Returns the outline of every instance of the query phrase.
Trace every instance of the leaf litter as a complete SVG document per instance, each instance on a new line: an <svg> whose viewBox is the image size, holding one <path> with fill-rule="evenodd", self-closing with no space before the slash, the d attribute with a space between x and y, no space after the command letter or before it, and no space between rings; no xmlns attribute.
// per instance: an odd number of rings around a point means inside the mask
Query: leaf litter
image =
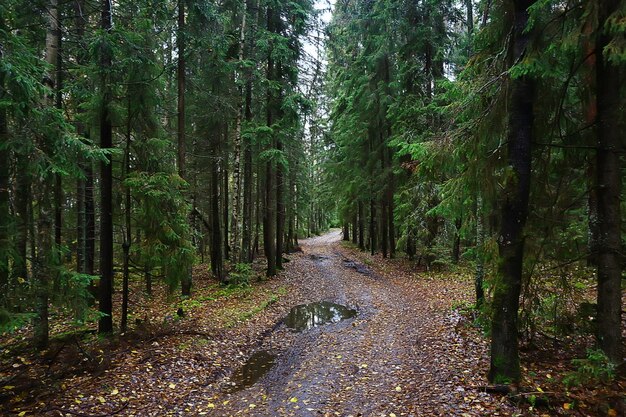
<svg viewBox="0 0 626 417"><path fill-rule="evenodd" d="M454 307L472 301L472 278L461 273L431 274L417 271L407 260L373 257L341 244L339 231L301 242L303 252L291 255L291 260L276 278L254 282L252 288L225 291L211 281L205 267L194 272L196 291L192 299L175 301L163 295L148 298L133 294L135 316L143 317L132 331L107 341L98 340L94 335L55 345L42 355L11 357L14 351L6 348L0 377L4 386L2 410L12 415L93 415L102 414L132 416L200 415L227 416L427 416L618 415L615 408L607 407L599 415L591 400L586 407L581 399L594 396L587 389L572 390L561 404L548 409L536 408L526 402L513 403L505 396L484 392L489 361L488 340ZM355 317L295 333L283 323L292 307L321 301L343 305L358 312ZM555 387L558 379L552 376L564 371L563 362L553 362L548 372L540 372L546 360L525 357L526 384L545 392ZM257 382L233 390L238 374L249 358L259 352L266 352L272 361ZM176 305L186 306L184 318L175 318ZM263 266L258 260L255 269L260 272Z"/></svg>

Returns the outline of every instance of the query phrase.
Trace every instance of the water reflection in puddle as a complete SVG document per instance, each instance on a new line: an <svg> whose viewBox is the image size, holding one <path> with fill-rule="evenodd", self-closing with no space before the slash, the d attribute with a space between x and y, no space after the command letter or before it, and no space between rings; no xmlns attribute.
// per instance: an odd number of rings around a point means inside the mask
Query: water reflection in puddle
<svg viewBox="0 0 626 417"><path fill-rule="evenodd" d="M315 327L330 323L336 323L345 319L355 317L357 313L356 310L348 308L344 306L326 301L297 306L292 308L289 314L284 321L286 326L297 331L303 331Z"/></svg>
<svg viewBox="0 0 626 417"><path fill-rule="evenodd" d="M261 350L254 353L246 362L246 363L233 374L232 379L233 384L228 391L231 392L236 392L242 390L251 386L255 383L269 371L275 363L276 356L265 350Z"/></svg>

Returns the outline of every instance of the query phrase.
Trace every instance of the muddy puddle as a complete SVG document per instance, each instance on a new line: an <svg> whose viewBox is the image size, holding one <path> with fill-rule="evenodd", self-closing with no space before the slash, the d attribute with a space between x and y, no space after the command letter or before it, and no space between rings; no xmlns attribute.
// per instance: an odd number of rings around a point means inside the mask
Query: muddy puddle
<svg viewBox="0 0 626 417"><path fill-rule="evenodd" d="M232 393L243 390L251 386L264 376L272 367L275 363L277 357L270 352L263 350L256 352L247 360L245 364L234 373L231 379L233 384L227 390Z"/></svg>
<svg viewBox="0 0 626 417"><path fill-rule="evenodd" d="M371 269L363 264L347 259L343 259L344 267L353 269L358 273L371 277L376 278L377 276Z"/></svg>
<svg viewBox="0 0 626 417"><path fill-rule="evenodd" d="M341 305L325 301L297 306L292 308L289 314L284 321L287 327L297 331L302 331L326 324L335 323L345 319L356 317L357 311Z"/></svg>

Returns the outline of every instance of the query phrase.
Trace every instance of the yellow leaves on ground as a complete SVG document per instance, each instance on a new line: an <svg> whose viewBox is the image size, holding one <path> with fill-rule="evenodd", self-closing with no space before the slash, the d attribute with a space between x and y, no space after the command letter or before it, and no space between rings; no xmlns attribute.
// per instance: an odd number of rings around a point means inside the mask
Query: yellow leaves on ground
<svg viewBox="0 0 626 417"><path fill-rule="evenodd" d="M176 388L176 384L172 383L171 383L167 386L171 389L175 389Z"/></svg>
<svg viewBox="0 0 626 417"><path fill-rule="evenodd" d="M117 395L119 393L118 389L113 389L110 394L111 395Z"/></svg>
<svg viewBox="0 0 626 417"><path fill-rule="evenodd" d="M396 386L395 389L396 392L401 392L402 390L401 386Z"/></svg>
<svg viewBox="0 0 626 417"><path fill-rule="evenodd" d="M296 403L298 402L298 398L296 397L292 397L288 400L292 403Z"/></svg>

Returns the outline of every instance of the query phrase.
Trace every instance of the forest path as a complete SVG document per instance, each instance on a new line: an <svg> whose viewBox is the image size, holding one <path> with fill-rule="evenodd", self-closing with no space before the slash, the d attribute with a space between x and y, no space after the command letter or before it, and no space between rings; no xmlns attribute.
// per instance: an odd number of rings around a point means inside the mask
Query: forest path
<svg viewBox="0 0 626 417"><path fill-rule="evenodd" d="M488 366L488 345L485 339L464 327L454 306L471 301L473 292L471 277L456 273L437 274L417 273L413 264L404 259L384 259L379 255L371 256L341 243L341 232L333 231L325 235L301 241L302 252L289 255L283 271L271 279L253 283L252 288L225 288L215 284L203 265L197 271L194 298L187 301L185 318L179 320L155 315L176 313L176 304L161 303L153 307L155 325L142 325L133 333L92 346L90 356L62 344L50 365L37 367L30 380L43 380L42 392L35 392L27 409L33 415L55 416L69 412L79 415L103 415L113 412L120 416L188 416L327 417L459 416L510 415L518 411L506 401L472 388L485 384L484 373ZM286 327L285 319L293 307L320 301L332 302L356 310L355 317L298 332ZM233 387L247 359L261 353L263 359L273 358L266 368L268 372L254 383ZM58 378L48 382L46 375L62 372ZM262 259L257 259L257 271L262 269Z"/></svg>
<svg viewBox="0 0 626 417"><path fill-rule="evenodd" d="M415 280L405 275L381 274L375 264L370 268L354 258L360 254L341 246L341 231L333 232L301 242L303 251L289 263L284 273L293 286L299 289L298 304L320 301L327 301L347 306L359 311L355 318L296 332L281 325L264 340L259 348L277 354L276 363L265 376L249 388L228 394L221 399L220 415L287 416L376 416L485 415L481 399L491 403L494 399L484 393L466 393L468 381L481 376L469 375L471 369L484 358L484 347L468 346L454 330L458 319L450 308L453 302L462 298L458 287L450 287L440 280ZM508 414L504 409L500 415Z"/></svg>

